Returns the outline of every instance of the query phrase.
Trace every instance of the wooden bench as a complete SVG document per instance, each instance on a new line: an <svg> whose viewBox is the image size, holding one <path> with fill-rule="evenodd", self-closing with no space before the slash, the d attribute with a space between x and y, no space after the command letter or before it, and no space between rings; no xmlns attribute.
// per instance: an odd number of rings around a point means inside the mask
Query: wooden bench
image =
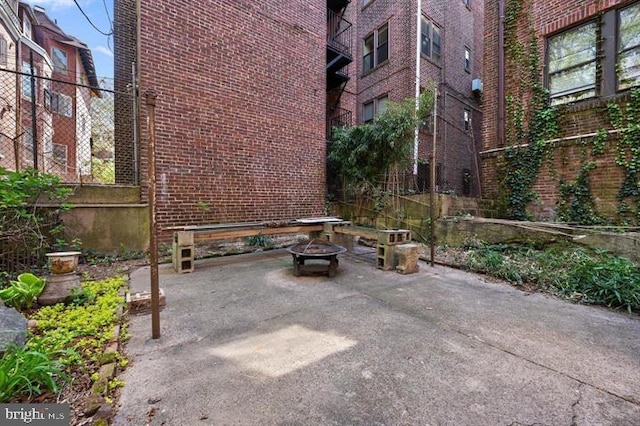
<svg viewBox="0 0 640 426"><path fill-rule="evenodd" d="M174 231L172 259L174 270L179 273L193 272L195 256L195 243L235 239L261 235L281 235L307 233L312 238L320 235L324 229L324 224L330 222L341 222L341 219L333 217L297 219L287 222L257 222L214 224L193 226L171 227L165 229Z"/></svg>

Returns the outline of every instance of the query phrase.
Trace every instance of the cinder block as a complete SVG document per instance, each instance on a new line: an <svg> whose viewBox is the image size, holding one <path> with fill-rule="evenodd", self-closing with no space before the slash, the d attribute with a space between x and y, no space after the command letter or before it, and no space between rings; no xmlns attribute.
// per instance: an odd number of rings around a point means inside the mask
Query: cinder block
<svg viewBox="0 0 640 426"><path fill-rule="evenodd" d="M411 232L408 230L398 229L393 230L378 230L378 243L386 245L394 245L403 244L411 241Z"/></svg>
<svg viewBox="0 0 640 426"><path fill-rule="evenodd" d="M420 256L421 248L418 244L402 244L395 246L396 250L395 251L397 259L397 264L396 269L398 273L407 274L415 273L419 271L419 266L418 261Z"/></svg>
<svg viewBox="0 0 640 426"><path fill-rule="evenodd" d="M396 245L391 245L377 244L377 263L376 265L378 269L381 269L386 271L395 269L397 262L395 254Z"/></svg>
<svg viewBox="0 0 640 426"><path fill-rule="evenodd" d="M190 246L194 246L194 233L191 231L175 231L174 234L174 239L173 243L179 247Z"/></svg>
<svg viewBox="0 0 640 426"><path fill-rule="evenodd" d="M174 241L173 246L172 261L174 270L178 273L182 273L193 272L194 268L194 264L195 246L180 246Z"/></svg>
<svg viewBox="0 0 640 426"><path fill-rule="evenodd" d="M140 314L149 313L151 310L151 291L144 291L137 293L127 293L126 300L130 313L135 314ZM163 308L166 304L166 300L164 292L162 289L159 289L159 306Z"/></svg>

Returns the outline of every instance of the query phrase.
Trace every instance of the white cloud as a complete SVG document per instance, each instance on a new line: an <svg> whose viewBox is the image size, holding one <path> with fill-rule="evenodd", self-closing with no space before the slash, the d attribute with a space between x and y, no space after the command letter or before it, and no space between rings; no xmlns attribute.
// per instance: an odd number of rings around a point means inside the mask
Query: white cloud
<svg viewBox="0 0 640 426"><path fill-rule="evenodd" d="M92 48L91 47L91 51L101 53L109 57L114 57L114 54L108 47L100 45Z"/></svg>

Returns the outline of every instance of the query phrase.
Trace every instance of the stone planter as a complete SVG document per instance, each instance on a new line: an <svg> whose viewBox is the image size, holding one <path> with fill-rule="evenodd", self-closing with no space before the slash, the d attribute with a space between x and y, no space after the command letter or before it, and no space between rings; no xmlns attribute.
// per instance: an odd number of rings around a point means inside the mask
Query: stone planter
<svg viewBox="0 0 640 426"><path fill-rule="evenodd" d="M80 252L74 251L62 252L47 253L49 268L51 275L47 277L45 287L38 299L39 305L52 305L58 303L64 302L71 296L74 288L81 288L80 280L79 276L75 273L79 260Z"/></svg>
<svg viewBox="0 0 640 426"><path fill-rule="evenodd" d="M47 253L49 269L52 274L57 275L72 273L76 270L81 252L77 251L70 251L66 252L59 252Z"/></svg>

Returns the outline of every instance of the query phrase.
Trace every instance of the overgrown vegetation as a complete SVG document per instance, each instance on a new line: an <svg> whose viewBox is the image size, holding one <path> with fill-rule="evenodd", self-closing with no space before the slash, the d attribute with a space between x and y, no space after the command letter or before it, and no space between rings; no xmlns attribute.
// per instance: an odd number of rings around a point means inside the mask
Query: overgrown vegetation
<svg viewBox="0 0 640 426"><path fill-rule="evenodd" d="M358 125L348 128L334 128L335 139L331 145L328 159L340 172L350 193L380 200L389 192L393 190L394 178L399 171L406 170L412 160L414 133L417 126L423 125L432 108L432 92L424 91L418 100L418 108L416 112L416 99L408 99L401 103L388 102L386 110L377 116L372 123Z"/></svg>
<svg viewBox="0 0 640 426"><path fill-rule="evenodd" d="M503 217L519 220L529 220L530 216L527 211L527 207L537 196L533 188L547 150L546 141L557 136L559 129L558 125L559 111L548 104L548 91L544 88L541 77L540 57L537 37L530 20L531 14L530 5L524 5L519 1L511 0L506 3L505 18L506 61L516 87L506 97L505 143L507 147L498 169L501 191L498 198L498 209ZM516 28L519 22L526 22L529 29L529 43L525 44L518 41Z"/></svg>
<svg viewBox="0 0 640 426"><path fill-rule="evenodd" d="M481 244L471 248L467 261L467 266L470 270L484 273L504 279L514 284L531 286L582 303L605 305L609 307L626 309L630 312L640 310L640 267L626 258L619 257L605 251L580 247L556 245L545 247L538 247L527 245L485 245Z"/></svg>
<svg viewBox="0 0 640 426"><path fill-rule="evenodd" d="M617 196L619 202L618 211L619 218L623 224L629 224L640 225L640 88L631 89L628 103L622 105L611 102L607 105L608 117L614 128L618 131L616 147L617 151L616 164L624 170L625 175Z"/></svg>
<svg viewBox="0 0 640 426"><path fill-rule="evenodd" d="M0 402L29 399L46 391L55 394L59 393L63 381L68 381L71 377L86 376L85 382L98 371L101 363L117 361L120 367L125 367L128 361L117 353L112 353L109 359L105 359L104 348L114 337L114 326L119 323L118 309L124 304L124 299L120 292L125 280L121 276L104 280L84 282L81 290L75 290L68 304L60 303L52 306L42 307L30 314L30 319L37 321L36 330L30 332L25 345L21 348L10 346L0 360ZM126 330L120 329L120 341L126 337Z"/></svg>
<svg viewBox="0 0 640 426"><path fill-rule="evenodd" d="M60 179L56 176L39 172L33 169L29 169L22 171L10 171L0 166L0 262L5 265L6 272L11 274L26 270L31 270L39 264L44 264L43 254L53 246L56 235L60 234L62 229L58 216L60 210L71 208L63 201L71 194L71 189L60 186ZM59 203L60 208L41 208L37 201Z"/></svg>
<svg viewBox="0 0 640 426"><path fill-rule="evenodd" d="M64 372L64 368L60 360L66 352L53 353L39 348L26 348L13 345L7 347L0 361L0 402L9 402L20 396L30 397L41 394L45 389L55 394L59 392L59 382L68 381L70 377Z"/></svg>

